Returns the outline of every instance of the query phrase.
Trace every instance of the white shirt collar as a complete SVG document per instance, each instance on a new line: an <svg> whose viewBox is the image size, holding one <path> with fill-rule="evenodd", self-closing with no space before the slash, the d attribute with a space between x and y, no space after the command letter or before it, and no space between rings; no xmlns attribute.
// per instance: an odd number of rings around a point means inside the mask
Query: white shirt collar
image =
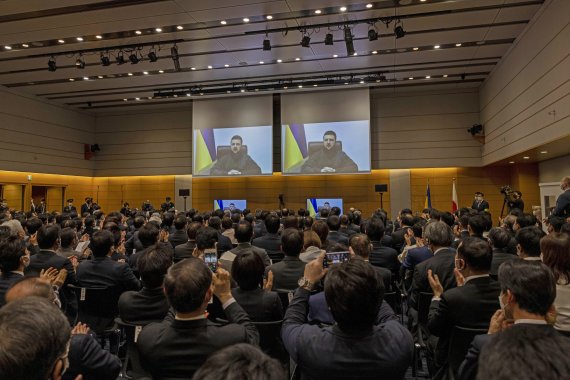
<svg viewBox="0 0 570 380"><path fill-rule="evenodd" d="M518 319L520 320L515 320L514 324L530 324L541 325L545 325L547 324L546 320L528 319Z"/></svg>
<svg viewBox="0 0 570 380"><path fill-rule="evenodd" d="M529 257L525 257L524 260L531 261L541 261L541 258L540 257L528 256Z"/></svg>
<svg viewBox="0 0 570 380"><path fill-rule="evenodd" d="M24 276L24 272L23 271L19 271L15 270L10 272L12 273L19 274L19 275Z"/></svg>
<svg viewBox="0 0 570 380"><path fill-rule="evenodd" d="M206 315L205 313L198 316L189 318L182 318L177 315L175 317L176 320L187 321L198 320L202 319L206 319Z"/></svg>
<svg viewBox="0 0 570 380"><path fill-rule="evenodd" d="M471 280L478 278L489 277L489 274L483 274L481 275L475 275L469 276L465 278L465 282L463 283L466 283Z"/></svg>
<svg viewBox="0 0 570 380"><path fill-rule="evenodd" d="M442 248L438 248L434 253L433 252L434 256L438 253L443 250L447 250L449 248L445 247L440 247Z"/></svg>

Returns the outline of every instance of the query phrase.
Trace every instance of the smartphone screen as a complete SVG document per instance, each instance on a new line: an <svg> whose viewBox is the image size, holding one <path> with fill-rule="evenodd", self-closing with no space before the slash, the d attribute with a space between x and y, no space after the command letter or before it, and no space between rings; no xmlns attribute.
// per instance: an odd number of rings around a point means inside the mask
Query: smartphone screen
<svg viewBox="0 0 570 380"><path fill-rule="evenodd" d="M323 267L325 268L329 266L330 265L339 264L343 263L348 262L349 256L349 252L334 252L332 253L326 253L325 257L323 260Z"/></svg>
<svg viewBox="0 0 570 380"><path fill-rule="evenodd" d="M216 272L217 268L217 256L216 252L208 252L210 253L205 253L205 262L209 269L214 273Z"/></svg>

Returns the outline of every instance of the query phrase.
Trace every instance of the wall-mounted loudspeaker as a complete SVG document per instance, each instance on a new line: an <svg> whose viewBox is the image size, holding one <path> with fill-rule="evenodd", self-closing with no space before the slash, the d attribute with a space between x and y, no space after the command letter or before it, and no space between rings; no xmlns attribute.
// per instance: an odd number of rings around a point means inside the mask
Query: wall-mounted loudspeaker
<svg viewBox="0 0 570 380"><path fill-rule="evenodd" d="M179 189L179 196L182 197L186 197L190 196L190 189Z"/></svg>
<svg viewBox="0 0 570 380"><path fill-rule="evenodd" d="M388 191L388 185L386 184L376 184L375 187L375 192L378 192L383 193Z"/></svg>

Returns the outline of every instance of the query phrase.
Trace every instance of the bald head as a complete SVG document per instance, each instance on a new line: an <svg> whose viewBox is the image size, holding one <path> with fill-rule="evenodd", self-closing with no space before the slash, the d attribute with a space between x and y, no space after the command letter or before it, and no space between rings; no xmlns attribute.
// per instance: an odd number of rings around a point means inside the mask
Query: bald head
<svg viewBox="0 0 570 380"><path fill-rule="evenodd" d="M23 277L15 282L8 290L5 297L7 303L11 302L18 299L34 296L48 299L50 302L54 302L57 297L50 285L45 282L38 277Z"/></svg>

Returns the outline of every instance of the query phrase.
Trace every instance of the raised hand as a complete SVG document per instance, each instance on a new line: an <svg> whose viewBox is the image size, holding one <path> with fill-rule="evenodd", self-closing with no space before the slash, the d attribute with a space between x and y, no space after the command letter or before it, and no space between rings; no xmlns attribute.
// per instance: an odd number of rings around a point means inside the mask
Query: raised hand
<svg viewBox="0 0 570 380"><path fill-rule="evenodd" d="M439 297L441 296L443 292L443 288L440 282L437 274L433 274L432 270L428 268L428 279L429 283L434 295L434 297Z"/></svg>

